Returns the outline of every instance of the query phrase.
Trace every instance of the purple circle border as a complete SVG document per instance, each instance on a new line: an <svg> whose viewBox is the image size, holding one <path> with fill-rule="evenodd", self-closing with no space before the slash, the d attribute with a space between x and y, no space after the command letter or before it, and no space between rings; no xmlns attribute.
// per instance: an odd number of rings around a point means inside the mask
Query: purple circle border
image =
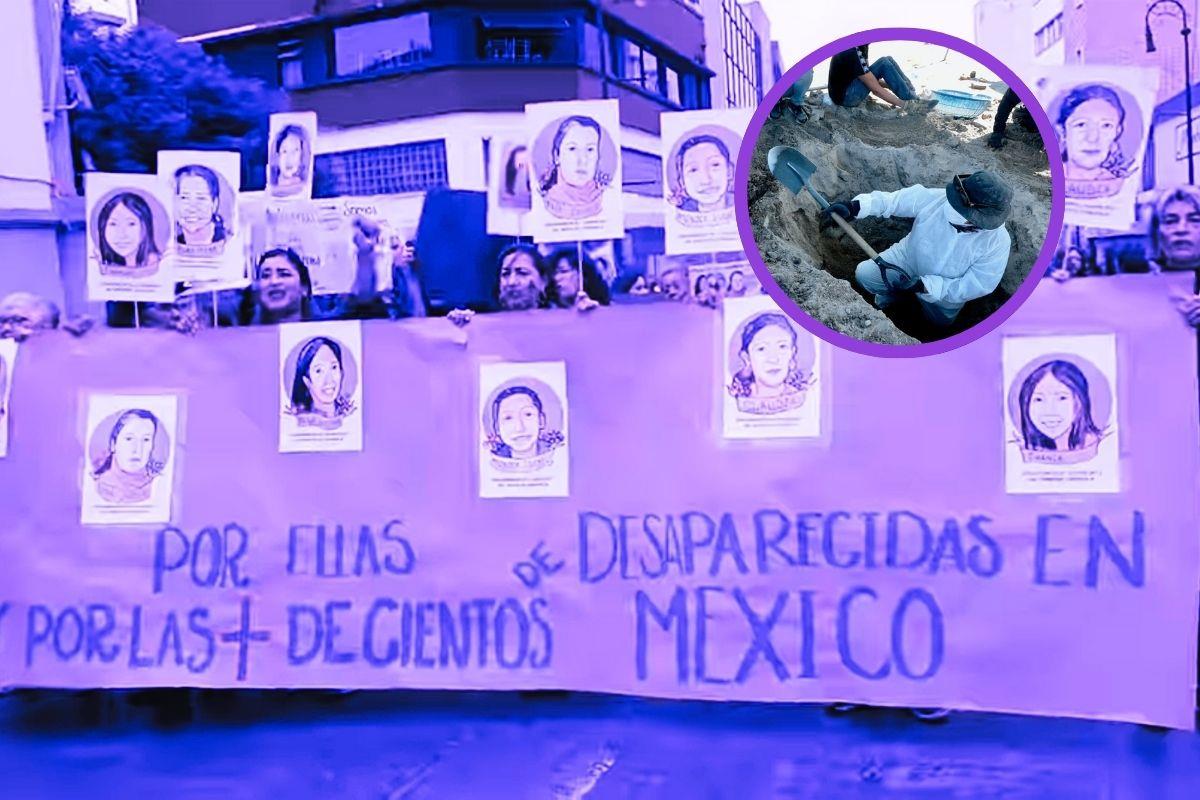
<svg viewBox="0 0 1200 800"><path fill-rule="evenodd" d="M790 317L812 334L843 349L863 355L892 358L907 358L941 354L971 343L993 331L1011 316L1032 294L1049 265L1061 235L1065 204L1065 177L1061 160L1048 158L1051 176L1051 209L1045 240L1029 274L1017 291L997 310L970 329L937 341L912 345L892 345L867 342L833 330L809 315L782 290L763 261L753 235L748 205L748 185L751 161L759 136L771 110L791 84L810 69L841 51L860 45L890 40L917 41L954 49L991 69L1016 93L1033 117L1043 141L1048 144L1058 141L1054 129L1046 113L1029 88L1012 70L978 46L948 34L917 28L877 28L840 38L817 50L786 71L761 101L752 116L738 154L735 178L735 212L744 252L766 291Z"/></svg>

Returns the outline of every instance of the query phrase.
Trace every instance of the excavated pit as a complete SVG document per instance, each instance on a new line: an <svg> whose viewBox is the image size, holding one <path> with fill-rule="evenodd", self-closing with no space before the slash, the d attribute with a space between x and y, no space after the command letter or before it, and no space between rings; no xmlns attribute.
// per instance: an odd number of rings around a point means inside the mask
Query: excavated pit
<svg viewBox="0 0 1200 800"><path fill-rule="evenodd" d="M777 282L807 313L833 329L867 342L905 344L939 339L968 329L1002 306L1027 276L1043 243L1048 224L1051 194L1048 164L1038 136L1009 125L1009 143L999 153L985 146L991 120L965 122L935 115L917 116L879 107L847 109L816 106L813 117L804 123L790 119L767 120L756 144L748 186L753 232L761 255ZM991 294L968 303L950 328L939 329L929 324L912 296L883 310L875 308L869 296L853 280L856 265L867 257L843 232L819 232L817 203L807 194L793 196L767 170L767 152L776 145L793 145L818 166L811 185L831 202L873 190L893 191L915 184L941 188L953 174L988 169L1003 175L1014 187L1013 210L1006 225L1012 238L1012 252L1001 285ZM911 220L869 218L853 222L856 230L879 252L903 238L911 228Z"/></svg>

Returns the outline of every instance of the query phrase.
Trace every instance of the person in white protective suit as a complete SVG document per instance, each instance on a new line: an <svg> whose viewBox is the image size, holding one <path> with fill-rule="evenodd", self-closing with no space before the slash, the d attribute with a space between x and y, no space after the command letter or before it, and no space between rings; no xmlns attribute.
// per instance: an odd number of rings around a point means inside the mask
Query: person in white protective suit
<svg viewBox="0 0 1200 800"><path fill-rule="evenodd" d="M852 200L833 203L822 212L821 229L832 226L831 212L850 220L872 216L914 218L912 232L880 254L882 263L867 259L856 266L855 280L874 297L876 306L883 308L895 301L900 293L914 292L927 317L938 326L949 326L967 301L990 294L999 285L1009 259L1011 239L1004 225L1010 213L1013 190L1001 177L989 171L955 175L944 189L916 185L894 192L875 191L856 195Z"/></svg>

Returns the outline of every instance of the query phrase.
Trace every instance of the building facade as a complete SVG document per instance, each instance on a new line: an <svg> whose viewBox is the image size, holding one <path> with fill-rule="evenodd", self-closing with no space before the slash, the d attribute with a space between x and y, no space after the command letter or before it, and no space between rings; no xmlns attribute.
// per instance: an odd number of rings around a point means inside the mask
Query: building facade
<svg viewBox="0 0 1200 800"><path fill-rule="evenodd" d="M755 107L785 68L777 64L778 47L771 40L769 19L758 2L743 3L738 0L700 0L699 7L703 17L705 62L712 72L711 99L713 108Z"/></svg>

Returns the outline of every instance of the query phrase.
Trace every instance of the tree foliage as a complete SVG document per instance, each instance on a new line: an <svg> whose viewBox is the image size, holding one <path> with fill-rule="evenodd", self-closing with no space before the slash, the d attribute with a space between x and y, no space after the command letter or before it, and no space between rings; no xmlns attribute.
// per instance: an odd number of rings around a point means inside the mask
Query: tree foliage
<svg viewBox="0 0 1200 800"><path fill-rule="evenodd" d="M76 107L71 116L71 131L76 147L90 154L97 170L109 172L155 172L159 149L236 150L242 154L243 187L262 187L269 114L285 108L285 96L257 79L236 75L221 61L206 55L198 43L179 43L169 31L147 24L120 33L77 20L69 20L63 31L63 61L79 70L91 100L91 108Z"/></svg>

